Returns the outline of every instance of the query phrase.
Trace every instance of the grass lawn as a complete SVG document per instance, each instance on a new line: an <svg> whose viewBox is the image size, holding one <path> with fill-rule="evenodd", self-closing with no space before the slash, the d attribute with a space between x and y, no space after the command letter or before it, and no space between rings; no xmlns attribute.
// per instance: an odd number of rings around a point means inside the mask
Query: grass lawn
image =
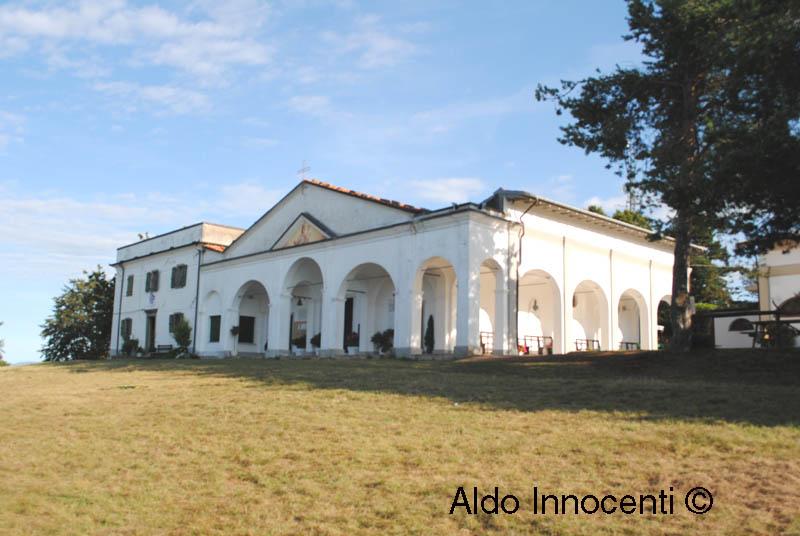
<svg viewBox="0 0 800 536"><path fill-rule="evenodd" d="M655 353L445 362L308 360L126 361L35 365L0 369L0 498L0 534L526 534L800 534L800 353L729 351L677 356ZM674 515L533 515L532 485L553 493L637 495L674 487ZM515 515L448 515L458 485L490 491L496 486L524 501ZM686 512L685 492L699 484L714 493L714 508L703 517Z"/></svg>

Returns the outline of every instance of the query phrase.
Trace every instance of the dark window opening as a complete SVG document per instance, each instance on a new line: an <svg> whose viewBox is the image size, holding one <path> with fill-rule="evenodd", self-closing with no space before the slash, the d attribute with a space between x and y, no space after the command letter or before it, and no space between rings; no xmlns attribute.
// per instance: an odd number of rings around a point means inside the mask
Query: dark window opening
<svg viewBox="0 0 800 536"><path fill-rule="evenodd" d="M210 317L210 333L209 342L220 342L221 320L221 315L214 315Z"/></svg>
<svg viewBox="0 0 800 536"><path fill-rule="evenodd" d="M173 334L176 325L182 321L184 317L183 313L175 313L169 316L169 332Z"/></svg>
<svg viewBox="0 0 800 536"><path fill-rule="evenodd" d="M238 341L242 343L254 344L254 339L255 317L249 316L239 316L239 328Z"/></svg>
<svg viewBox="0 0 800 536"><path fill-rule="evenodd" d="M172 268L171 277L171 288L182 288L186 286L187 274L187 265L183 264L176 266Z"/></svg>

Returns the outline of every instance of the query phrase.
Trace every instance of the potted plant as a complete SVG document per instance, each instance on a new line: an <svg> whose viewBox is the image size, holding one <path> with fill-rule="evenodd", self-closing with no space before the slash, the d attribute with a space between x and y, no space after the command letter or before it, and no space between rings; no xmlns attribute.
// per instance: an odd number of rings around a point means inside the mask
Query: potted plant
<svg viewBox="0 0 800 536"><path fill-rule="evenodd" d="M376 351L382 355L389 353L393 349L394 335L394 330L390 328L381 332L377 332L372 336L371 341L375 346Z"/></svg>
<svg viewBox="0 0 800 536"><path fill-rule="evenodd" d="M292 351L293 355L304 355L306 346L306 335L301 335L292 339Z"/></svg>
<svg viewBox="0 0 800 536"><path fill-rule="evenodd" d="M231 335L235 337L238 336L239 332L239 326L232 326L230 330Z"/></svg>
<svg viewBox="0 0 800 536"><path fill-rule="evenodd" d="M345 344L348 354L356 355L359 351L359 334L355 332L350 332L345 338Z"/></svg>
<svg viewBox="0 0 800 536"><path fill-rule="evenodd" d="M321 333L316 333L310 340L310 344L312 345L315 356L319 354L319 350L321 343Z"/></svg>

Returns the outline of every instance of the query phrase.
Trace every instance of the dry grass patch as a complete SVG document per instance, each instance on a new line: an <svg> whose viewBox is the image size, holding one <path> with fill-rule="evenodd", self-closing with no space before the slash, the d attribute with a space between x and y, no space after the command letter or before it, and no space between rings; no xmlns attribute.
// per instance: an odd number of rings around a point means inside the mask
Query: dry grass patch
<svg viewBox="0 0 800 536"><path fill-rule="evenodd" d="M618 356L582 356L533 360L478 360L451 362L282 360L172 361L123 361L33 366L0 370L0 388L5 404L0 420L0 527L7 533L133 534L150 533L197 534L518 534L753 533L800 532L800 400L800 354L790 353L715 352L682 357L647 353ZM675 516L534 516L528 502L514 516L447 515L457 486L498 487L529 501L533 483L554 493L646 493L675 487ZM716 496L713 511L696 517L683 509L683 493L697 484L709 488Z"/></svg>

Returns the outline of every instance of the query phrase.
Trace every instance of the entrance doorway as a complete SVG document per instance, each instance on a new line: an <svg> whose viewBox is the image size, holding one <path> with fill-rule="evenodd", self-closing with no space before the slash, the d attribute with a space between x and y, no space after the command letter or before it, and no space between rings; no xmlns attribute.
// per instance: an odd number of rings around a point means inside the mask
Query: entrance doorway
<svg viewBox="0 0 800 536"><path fill-rule="evenodd" d="M145 341L146 349L149 353L155 351L156 347L155 340L156 342L156 311L147 311L146 324L146 328Z"/></svg>
<svg viewBox="0 0 800 536"><path fill-rule="evenodd" d="M344 320L343 347L346 351L349 335L354 332L353 327L353 319L354 299L351 297L347 297L345 301Z"/></svg>

